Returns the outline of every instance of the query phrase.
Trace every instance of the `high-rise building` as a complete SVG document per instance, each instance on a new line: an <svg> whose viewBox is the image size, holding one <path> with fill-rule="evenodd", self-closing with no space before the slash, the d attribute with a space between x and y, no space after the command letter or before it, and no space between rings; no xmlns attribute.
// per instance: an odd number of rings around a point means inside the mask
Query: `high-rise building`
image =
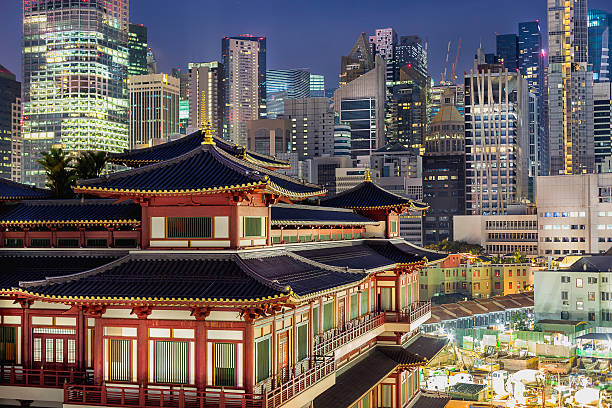
<svg viewBox="0 0 612 408"><path fill-rule="evenodd" d="M314 74L310 74L310 97L325 97L325 80L324 75Z"/></svg>
<svg viewBox="0 0 612 408"><path fill-rule="evenodd" d="M504 34L500 35L496 35L496 54L501 60L500 62L510 71L514 71L518 69L519 60L519 39L517 35L513 34Z"/></svg>
<svg viewBox="0 0 612 408"><path fill-rule="evenodd" d="M369 156L374 150L385 145L384 121L386 116L384 107L386 90L385 76L386 68L385 61L377 55L376 62L376 67L363 75L348 83L339 87L334 94L334 111L339 114L339 120L351 125L351 155L354 159L358 156Z"/></svg>
<svg viewBox="0 0 612 408"><path fill-rule="evenodd" d="M188 71L182 70L179 68L172 68L171 73L172 76L179 79L180 83L179 115L179 132L183 135L187 133L187 129L189 125L189 102L188 93L189 79L189 75Z"/></svg>
<svg viewBox="0 0 612 408"><path fill-rule="evenodd" d="M15 105L19 102L21 95L21 83L16 80L16 76L2 65L0 65L0 178L11 179L13 175L12 170L13 142L18 140L19 135L15 133L15 127L13 122L15 118Z"/></svg>
<svg viewBox="0 0 612 408"><path fill-rule="evenodd" d="M588 60L589 64L592 68L594 81L606 81L611 79L610 68L610 48L612 45L612 13L600 10L590 9L588 12Z"/></svg>
<svg viewBox="0 0 612 408"><path fill-rule="evenodd" d="M399 42L395 48L395 64L396 78L399 78L399 70L406 65L410 65L417 70L424 76L428 77L427 56L427 51L423 45L422 39L418 36L413 35L409 36L401 36Z"/></svg>
<svg viewBox="0 0 612 408"><path fill-rule="evenodd" d="M311 74L304 70L267 70L266 75L267 116L270 118L275 118L279 115L283 114L284 100L287 98L306 98L310 96L310 82Z"/></svg>
<svg viewBox="0 0 612 408"><path fill-rule="evenodd" d="M593 135L593 105L592 88L593 76L588 70L587 0L548 0L548 112L547 110L550 166L550 174L554 175L562 173L572 174L595 171Z"/></svg>
<svg viewBox="0 0 612 408"><path fill-rule="evenodd" d="M129 23L129 35L128 39L129 55L128 75L144 75L148 74L147 63L148 38L147 27L141 24Z"/></svg>
<svg viewBox="0 0 612 408"><path fill-rule="evenodd" d="M222 43L224 106L223 137L237 144L246 146L247 142L246 121L266 117L266 38L246 34L232 37L223 37Z"/></svg>
<svg viewBox="0 0 612 408"><path fill-rule="evenodd" d="M129 55L128 46L128 26L129 0L103 1L93 0L87 1L23 0L23 93L24 181L42 186L45 179L44 171L36 161L42 152L58 145L71 152L90 150L120 152L128 147L128 100L127 80Z"/></svg>
<svg viewBox="0 0 612 408"><path fill-rule="evenodd" d="M532 145L537 141L537 160L538 166L536 175L547 175L549 170L548 167L548 138L546 134L545 106L544 83L544 66L545 58L542 46L542 39L539 21L535 21L519 23L519 53L518 57L519 65L519 69L523 78L528 82L529 91L535 95L537 106L537 116L532 118L537 120L538 124L537 129L533 129L532 134L537 130L537 140Z"/></svg>
<svg viewBox="0 0 612 408"><path fill-rule="evenodd" d="M440 109L442 104L442 96L447 90L451 90L451 91L456 108L463 117L464 113L464 88L463 84L452 84L450 85L443 84L439 85L435 85L431 87L430 106L429 111L430 123Z"/></svg>
<svg viewBox="0 0 612 408"><path fill-rule="evenodd" d="M366 34L362 32L356 41L353 47L348 55L341 58L341 71L339 84L341 86L347 84L357 78L374 68L375 64L375 61L372 49L366 37Z"/></svg>
<svg viewBox="0 0 612 408"><path fill-rule="evenodd" d="M168 141L170 136L179 134L179 111L180 79L164 74L130 75L128 83L130 106L130 149L148 146Z"/></svg>
<svg viewBox="0 0 612 408"><path fill-rule="evenodd" d="M258 153L273 156L280 154L289 152L292 130L290 119L271 119L270 118L253 120L247 122L248 148Z"/></svg>
<svg viewBox="0 0 612 408"><path fill-rule="evenodd" d="M322 97L318 97L314 98L309 98L285 99L284 104L284 115L278 117L291 121L292 128L291 143L291 151L297 153L299 161L300 160L328 155L333 155L334 151L334 113L330 106L328 98Z"/></svg>
<svg viewBox="0 0 612 408"><path fill-rule="evenodd" d="M394 81L396 75L395 50L398 40L398 36L394 29L389 27L389 28L376 29L375 35L369 37L369 41L373 56L379 56L385 60L386 64L386 80L390 82Z"/></svg>
<svg viewBox="0 0 612 408"><path fill-rule="evenodd" d="M598 173L611 171L610 166L612 159L612 82L598 82L593 85L594 115L594 149L596 169Z"/></svg>
<svg viewBox="0 0 612 408"><path fill-rule="evenodd" d="M518 71L510 71L503 65L479 64L475 61L475 67L465 78L465 141L466 163L466 214L471 215L505 215L509 205L523 202L528 196L529 131L528 133L529 93L527 84Z"/></svg>
<svg viewBox="0 0 612 408"><path fill-rule="evenodd" d="M187 88L189 117L189 130L201 129L205 122L209 122L216 135L221 136L223 133L224 101L225 93L223 87L223 68L222 64L216 61L211 62L193 63L188 63L188 84Z"/></svg>
<svg viewBox="0 0 612 408"><path fill-rule="evenodd" d="M410 65L404 65L400 70L399 80L388 87L389 90L385 108L386 134L387 142L407 144L413 147L421 147L429 121L428 113L430 88L430 80L414 67Z"/></svg>
<svg viewBox="0 0 612 408"><path fill-rule="evenodd" d="M11 113L12 117L12 135L11 158L11 180L17 182L21 183L23 178L23 167L22 163L23 157L23 148L22 125L23 118L22 117L22 107L21 98L18 98L12 105Z"/></svg>
<svg viewBox="0 0 612 408"><path fill-rule="evenodd" d="M152 48L149 47L147 50L147 73L150 74L154 74L158 73L157 66L157 60L154 53Z"/></svg>
<svg viewBox="0 0 612 408"><path fill-rule="evenodd" d="M350 125L344 123L340 123L335 117L334 132L334 151L333 155L339 157L350 157L351 153L351 131Z"/></svg>
<svg viewBox="0 0 612 408"><path fill-rule="evenodd" d="M453 216L465 214L465 155L464 118L457 109L456 94L456 88L448 87L441 96L440 108L430 125L429 130L425 138L425 152L422 163L423 193L423 200L431 206L424 217L423 228L424 244L431 244L439 242L445 239L453 240Z"/></svg>

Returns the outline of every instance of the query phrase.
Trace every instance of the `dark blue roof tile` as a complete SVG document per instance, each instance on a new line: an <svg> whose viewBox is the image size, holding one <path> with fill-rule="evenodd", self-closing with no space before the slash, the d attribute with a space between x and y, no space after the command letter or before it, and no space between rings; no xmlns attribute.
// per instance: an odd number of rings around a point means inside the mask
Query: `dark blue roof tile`
<svg viewBox="0 0 612 408"><path fill-rule="evenodd" d="M324 207L296 205L287 205L282 204L271 207L272 225L287 225L291 224L300 225L353 225L376 224L377 222L357 214L349 210Z"/></svg>
<svg viewBox="0 0 612 408"><path fill-rule="evenodd" d="M0 201L2 201L32 199L39 199L52 196L52 192L48 190L36 188L31 186L11 181L6 179L0 178Z"/></svg>
<svg viewBox="0 0 612 408"><path fill-rule="evenodd" d="M424 210L428 208L427 205L398 195L388 191L378 186L373 181L365 181L348 190L342 192L332 197L321 200L321 205L328 207L359 209L402 208L406 208L418 210Z"/></svg>

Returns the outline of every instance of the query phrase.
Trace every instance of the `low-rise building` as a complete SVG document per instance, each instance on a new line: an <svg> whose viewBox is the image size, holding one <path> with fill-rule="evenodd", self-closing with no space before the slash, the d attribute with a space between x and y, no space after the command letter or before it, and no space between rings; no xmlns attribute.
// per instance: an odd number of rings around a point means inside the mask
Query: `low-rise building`
<svg viewBox="0 0 612 408"><path fill-rule="evenodd" d="M533 283L533 271L530 263L495 263L489 258L463 254L452 254L439 262L430 264L420 272L419 282L420 296L425 299L430 299L435 296L453 294L461 294L471 298L487 298L493 296L507 295L525 292L531 290Z"/></svg>

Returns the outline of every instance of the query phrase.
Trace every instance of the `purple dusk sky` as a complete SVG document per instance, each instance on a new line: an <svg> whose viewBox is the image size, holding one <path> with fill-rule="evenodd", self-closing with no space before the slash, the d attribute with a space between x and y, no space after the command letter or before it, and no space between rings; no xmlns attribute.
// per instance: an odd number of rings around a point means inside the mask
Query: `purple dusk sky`
<svg viewBox="0 0 612 408"><path fill-rule="evenodd" d="M546 0L516 0L501 3L488 0L433 0L427 1L405 0L388 0L384 2L369 0L298 0L290 1L273 0L257 1L235 0L216 1L206 0L132 0L130 6L131 22L146 24L149 30L149 44L157 55L159 71L169 72L171 67L186 67L187 62L219 60L222 36L249 33L267 36L267 69L306 68L313 73L325 74L327 87L336 87L340 66L340 56L348 53L359 33L364 31L370 34L377 28L392 27L401 35L416 34L428 39L429 69L434 80L440 81L448 41L452 40L450 61L453 62L458 39L463 38L458 73L461 81L463 72L471 67L474 53L481 41L486 52L495 52L495 33L517 33L519 22L539 19L545 32ZM20 50L21 32L21 0L0 0L0 62L21 78ZM589 7L612 11L610 0L589 0Z"/></svg>

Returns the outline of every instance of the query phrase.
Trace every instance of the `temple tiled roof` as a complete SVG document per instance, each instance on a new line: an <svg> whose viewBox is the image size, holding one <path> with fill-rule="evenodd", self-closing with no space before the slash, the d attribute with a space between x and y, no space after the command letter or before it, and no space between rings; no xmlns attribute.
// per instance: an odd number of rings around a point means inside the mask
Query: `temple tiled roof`
<svg viewBox="0 0 612 408"><path fill-rule="evenodd" d="M415 340L404 347L411 353L416 356L420 357L427 361L428 361L435 357L448 343L448 339L444 337L431 336L427 335L421 335L415 339Z"/></svg>
<svg viewBox="0 0 612 408"><path fill-rule="evenodd" d="M374 269L392 268L399 265L411 264L424 261L424 257L408 252L404 252L400 250L390 250L385 246L390 242L387 240L367 240L343 244L325 245L313 245L302 249L294 250L294 253L301 257L320 263L336 267L355 269L365 269L369 270Z"/></svg>
<svg viewBox="0 0 612 408"><path fill-rule="evenodd" d="M353 211L344 209L336 209L325 207L279 204L271 207L271 217L272 225L355 225L378 224L378 222L354 213Z"/></svg>
<svg viewBox="0 0 612 408"><path fill-rule="evenodd" d="M47 276L43 272L21 279L20 291L35 297L61 300L80 300L131 301L146 300L150 302L196 302L219 303L258 302L288 297L298 298L318 294L350 284L355 284L366 278L367 274L338 271L332 268L318 267L302 262L287 254L271 256L261 253L244 257L234 254L158 253L133 252L122 258L94 265L90 270L80 268L72 274L53 273Z"/></svg>
<svg viewBox="0 0 612 408"><path fill-rule="evenodd" d="M53 277L76 273L92 269L104 265L125 255L125 251L93 251L73 250L69 251L57 250L36 251L11 249L10 251L4 250L0 252L0 292L18 287L20 281L40 280L49 277Z"/></svg>
<svg viewBox="0 0 612 408"><path fill-rule="evenodd" d="M387 241L384 240L380 241L373 240L367 241L367 245L372 248L380 254L399 263L409 263L409 258L415 258L413 262L425 259L430 262L447 257L448 255L416 246L402 239L396 239Z"/></svg>
<svg viewBox="0 0 612 408"><path fill-rule="evenodd" d="M213 143L203 144L187 153L170 160L134 169L116 173L98 179L78 180L75 192L90 193L113 197L120 196L132 196L153 195L162 196L203 194L228 191L259 189L293 199L299 199L324 194L325 190L315 185L302 183L294 179L237 158L227 153Z"/></svg>
<svg viewBox="0 0 612 408"><path fill-rule="evenodd" d="M422 210L426 210L428 205L398 195L388 191L376 185L374 182L367 180L348 190L342 192L332 197L321 200L321 205L329 207L345 208L366 210L375 209L395 209L399 208L403 209Z"/></svg>
<svg viewBox="0 0 612 408"><path fill-rule="evenodd" d="M29 199L39 199L52 196L52 192L49 190L41 189L2 178L0 178L0 201L24 200Z"/></svg>
<svg viewBox="0 0 612 408"><path fill-rule="evenodd" d="M141 218L140 206L129 200L118 203L114 200L96 199L83 201L74 199L64 200L58 199L54 200L33 200L0 206L0 225L34 225L38 224L53 225L62 225L121 224L138 224Z"/></svg>
<svg viewBox="0 0 612 408"><path fill-rule="evenodd" d="M109 155L111 162L124 164L131 167L137 167L169 160L180 156L198 148L204 140L204 133L199 130L191 134L170 142L165 143L148 148L136 149L122 153ZM281 160L278 160L273 157L257 153L227 142L220 138L214 137L217 146L226 152L236 157L267 168L286 168L290 167L289 163Z"/></svg>

